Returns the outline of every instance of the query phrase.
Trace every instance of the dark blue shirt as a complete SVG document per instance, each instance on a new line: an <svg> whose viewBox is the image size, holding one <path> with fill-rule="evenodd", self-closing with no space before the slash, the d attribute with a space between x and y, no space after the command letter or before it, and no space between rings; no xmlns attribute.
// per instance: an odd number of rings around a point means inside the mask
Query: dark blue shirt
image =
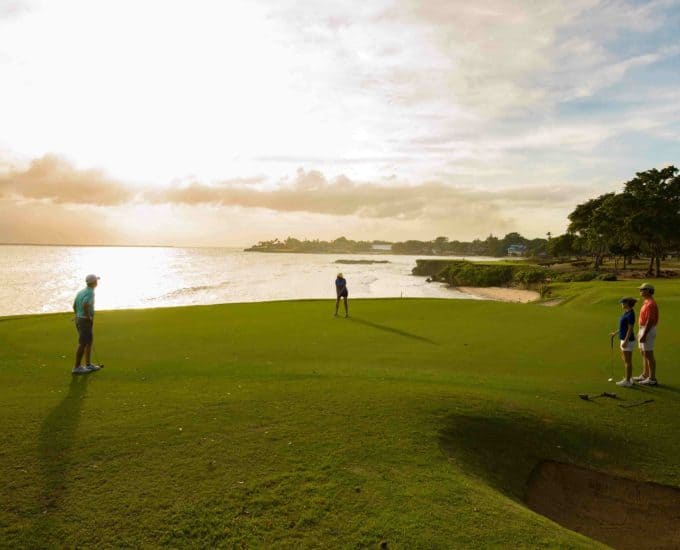
<svg viewBox="0 0 680 550"><path fill-rule="evenodd" d="M347 293L346 282L347 281L343 278L336 278L335 282L337 295L340 296Z"/></svg>
<svg viewBox="0 0 680 550"><path fill-rule="evenodd" d="M628 325L635 325L635 314L634 310L628 310L622 314L619 320L619 339L624 340L626 336L628 329ZM635 340L634 331L632 329L628 340Z"/></svg>

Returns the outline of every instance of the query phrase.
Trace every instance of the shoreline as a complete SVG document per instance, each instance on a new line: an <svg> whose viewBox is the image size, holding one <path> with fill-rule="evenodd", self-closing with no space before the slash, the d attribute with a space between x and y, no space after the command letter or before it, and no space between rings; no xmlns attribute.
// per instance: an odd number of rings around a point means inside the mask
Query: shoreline
<svg viewBox="0 0 680 550"><path fill-rule="evenodd" d="M524 303L530 303L540 300L540 293L536 291L510 288L504 287L477 287L459 286L454 289L478 299L499 301L503 302Z"/></svg>
<svg viewBox="0 0 680 550"><path fill-rule="evenodd" d="M538 300L540 296L539 292L501 287L448 287L471 298L447 297L442 298L430 297L403 297L396 296L356 297L355 299L360 301L369 300L399 300L403 299L424 300L457 300L474 299L516 303L528 303ZM333 302L332 298L283 298L255 301L217 302L177 304L157 304L150 306L140 306L130 305L123 307L117 307L98 309L99 313L185 308L194 308L233 305L250 305L286 302L292 303L299 302L315 301L322 302L326 301ZM73 312L69 310L58 310L56 311L39 311L4 314L0 312L0 321L15 320L20 318L59 315L72 316Z"/></svg>

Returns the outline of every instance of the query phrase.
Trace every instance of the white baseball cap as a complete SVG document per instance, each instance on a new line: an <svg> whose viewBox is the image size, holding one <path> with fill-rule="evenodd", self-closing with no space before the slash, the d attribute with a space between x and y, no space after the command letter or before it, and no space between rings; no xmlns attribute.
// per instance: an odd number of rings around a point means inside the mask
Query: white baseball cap
<svg viewBox="0 0 680 550"><path fill-rule="evenodd" d="M90 274L86 276L85 280L87 284L90 284L99 280L101 278L93 274Z"/></svg>

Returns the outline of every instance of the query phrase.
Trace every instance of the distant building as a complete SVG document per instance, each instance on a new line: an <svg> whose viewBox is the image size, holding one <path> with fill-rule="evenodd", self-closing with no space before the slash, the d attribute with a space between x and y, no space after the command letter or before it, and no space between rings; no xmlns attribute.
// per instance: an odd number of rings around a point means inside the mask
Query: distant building
<svg viewBox="0 0 680 550"><path fill-rule="evenodd" d="M512 256L524 256L527 250L527 246L523 244L512 244L507 249L507 255Z"/></svg>

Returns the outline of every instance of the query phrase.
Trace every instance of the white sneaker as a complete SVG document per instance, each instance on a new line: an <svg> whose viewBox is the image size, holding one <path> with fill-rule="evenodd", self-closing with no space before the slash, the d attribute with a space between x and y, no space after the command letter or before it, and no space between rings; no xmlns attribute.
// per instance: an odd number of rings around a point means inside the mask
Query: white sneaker
<svg viewBox="0 0 680 550"><path fill-rule="evenodd" d="M642 385L653 386L657 386L658 384L657 380L649 378L647 378L645 379L640 381L639 384Z"/></svg>
<svg viewBox="0 0 680 550"><path fill-rule="evenodd" d="M97 371L101 369L101 368L99 365L89 364L84 367L90 372Z"/></svg>
<svg viewBox="0 0 680 550"><path fill-rule="evenodd" d="M640 375L634 377L631 379L635 382L641 382L641 381L646 379L647 378L644 374L640 374Z"/></svg>
<svg viewBox="0 0 680 550"><path fill-rule="evenodd" d="M632 387L635 385L629 380L623 379L617 382L616 381L616 385L620 387Z"/></svg>
<svg viewBox="0 0 680 550"><path fill-rule="evenodd" d="M74 367L72 370L72 374L86 374L90 372L90 371L87 367L83 366L77 366L79 367Z"/></svg>

